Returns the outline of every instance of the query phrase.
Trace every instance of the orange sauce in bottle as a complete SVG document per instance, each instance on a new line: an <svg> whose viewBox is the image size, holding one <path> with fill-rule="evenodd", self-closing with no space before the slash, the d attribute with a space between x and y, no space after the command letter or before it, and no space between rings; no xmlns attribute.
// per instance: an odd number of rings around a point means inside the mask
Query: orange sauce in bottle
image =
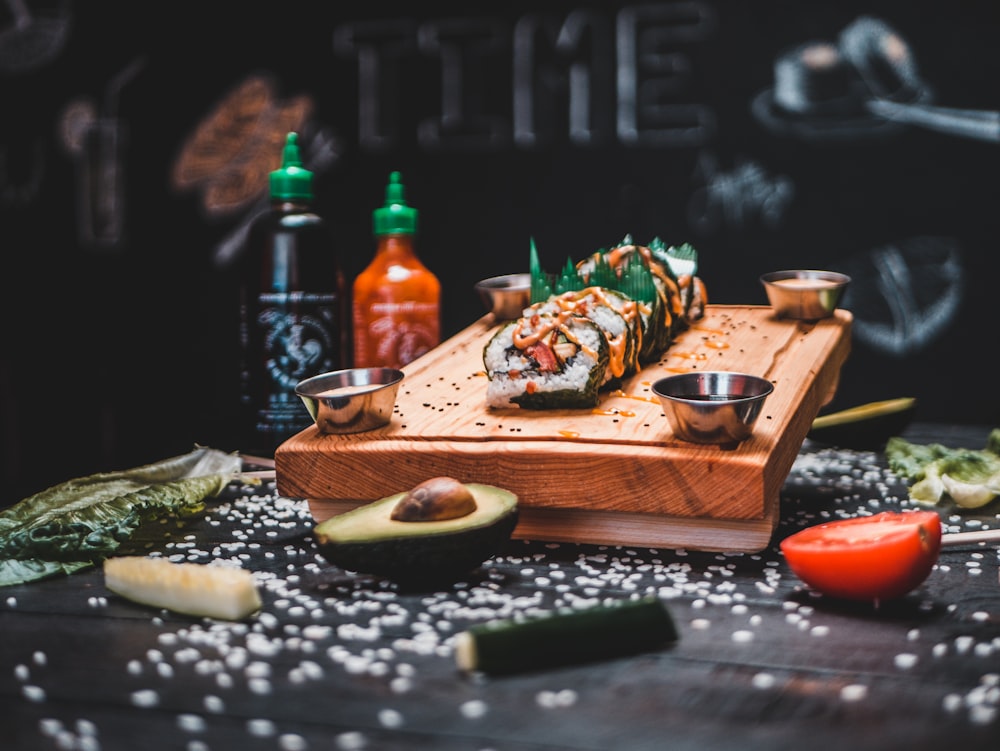
<svg viewBox="0 0 1000 751"><path fill-rule="evenodd" d="M401 368L440 344L440 307L441 287L438 278L421 262L416 253L414 239L417 221L417 211L406 204L399 172L392 172L387 186L385 206L374 211L374 227L377 244L375 256L367 268L355 278L352 293L352 318L355 367L382 367Z"/></svg>

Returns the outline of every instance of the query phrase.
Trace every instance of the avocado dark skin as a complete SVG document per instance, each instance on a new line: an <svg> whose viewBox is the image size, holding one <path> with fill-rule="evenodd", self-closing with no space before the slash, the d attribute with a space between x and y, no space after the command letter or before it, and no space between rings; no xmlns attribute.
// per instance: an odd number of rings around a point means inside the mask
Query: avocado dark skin
<svg viewBox="0 0 1000 751"><path fill-rule="evenodd" d="M421 501L420 520L409 521L392 517L398 508L413 501L413 491L393 495L330 518L316 526L314 533L319 552L328 562L350 571L377 575L410 586L436 585L458 580L481 566L484 561L496 554L510 538L518 521L517 497L509 491L491 486L472 483L465 485L475 500L474 508L469 513L448 517L454 510L454 498L463 496L451 482L440 482L441 478L433 478L434 482L420 484L441 491L451 511L443 512L444 518L436 518L423 490L415 494Z"/></svg>

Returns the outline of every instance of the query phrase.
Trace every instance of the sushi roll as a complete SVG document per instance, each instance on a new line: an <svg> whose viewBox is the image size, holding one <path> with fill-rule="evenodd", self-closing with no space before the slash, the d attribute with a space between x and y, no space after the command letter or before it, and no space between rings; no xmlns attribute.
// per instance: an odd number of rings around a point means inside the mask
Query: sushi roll
<svg viewBox="0 0 1000 751"><path fill-rule="evenodd" d="M604 333L594 321L565 312L552 315L542 315L528 310L531 314L505 324L491 338L483 350L483 361L489 381L487 392L487 405L492 408L556 409L593 407L597 405L599 389L606 380L610 357L608 344Z"/></svg>
<svg viewBox="0 0 1000 751"><path fill-rule="evenodd" d="M568 314L592 320L605 332L609 350L609 363L603 386L611 381L635 374L639 369L639 352L642 334L637 304L622 292L602 287L593 286L552 296L546 301L532 306L540 316L547 316Z"/></svg>

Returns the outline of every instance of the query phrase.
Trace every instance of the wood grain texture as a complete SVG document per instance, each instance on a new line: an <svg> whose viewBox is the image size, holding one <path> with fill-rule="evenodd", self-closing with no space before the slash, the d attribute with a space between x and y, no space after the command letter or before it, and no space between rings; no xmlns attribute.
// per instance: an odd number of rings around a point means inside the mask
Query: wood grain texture
<svg viewBox="0 0 1000 751"><path fill-rule="evenodd" d="M767 306L708 306L705 317L677 338L660 359L603 396L595 410L488 409L481 351L497 326L487 315L406 368L392 420L385 428L354 435L323 435L313 426L286 441L275 454L278 491L286 497L307 498L318 522L345 509L407 489L436 474L495 485L517 492L523 516L514 537L572 542L635 544L721 550L758 550L766 544L775 524L779 492L815 416L835 393L841 368L850 351L851 313L839 309L832 318L810 323L776 319ZM650 386L659 377L695 369L737 371L763 376L775 384L750 438L735 447L700 446L675 439Z"/></svg>

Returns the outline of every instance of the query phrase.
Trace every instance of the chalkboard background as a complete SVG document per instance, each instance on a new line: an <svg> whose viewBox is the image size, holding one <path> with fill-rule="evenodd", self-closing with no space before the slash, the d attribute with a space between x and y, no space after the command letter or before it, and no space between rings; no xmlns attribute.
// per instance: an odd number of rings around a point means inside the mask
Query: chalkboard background
<svg viewBox="0 0 1000 751"><path fill-rule="evenodd" d="M548 270L625 238L694 244L712 303L765 303L759 274L788 267L836 268L855 278L844 304L856 317L853 348L834 407L899 396L917 396L919 419L1000 424L1000 391L993 386L1000 258L996 179L1000 153L1000 6L995 2L579 2L425 3L145 3L24 0L0 12L0 242L4 264L2 304L0 505L68 477L143 463L188 450L195 443L239 449L233 430L236 337L233 266L247 222L259 210L284 131L298 129L316 179L318 210L334 224L343 268L352 279L372 257L371 218L390 170L401 170L410 202L420 210L419 253L444 283L444 333L452 334L483 314L472 284L485 276L526 270L532 237ZM806 44L841 44L844 30L891 42L914 64L922 102L967 111L958 127L908 124L858 111L789 113L776 85L776 61Z"/></svg>

